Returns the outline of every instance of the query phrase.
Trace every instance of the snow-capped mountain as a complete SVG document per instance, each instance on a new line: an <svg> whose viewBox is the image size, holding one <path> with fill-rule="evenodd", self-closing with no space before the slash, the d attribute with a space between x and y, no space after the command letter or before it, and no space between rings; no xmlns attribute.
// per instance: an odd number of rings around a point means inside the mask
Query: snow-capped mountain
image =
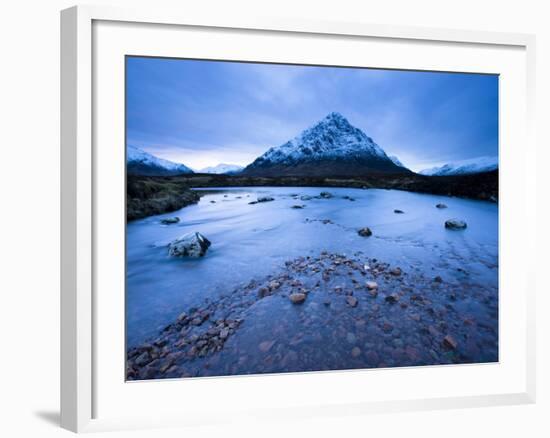
<svg viewBox="0 0 550 438"><path fill-rule="evenodd" d="M498 169L498 157L485 156L472 159L462 160L446 164L442 166L426 169L419 172L419 173L424 175L441 176L471 174L492 171Z"/></svg>
<svg viewBox="0 0 550 438"><path fill-rule="evenodd" d="M176 175L194 173L191 169L182 164L159 158L140 149L134 146L128 145L127 148L127 173L132 175L163 176Z"/></svg>
<svg viewBox="0 0 550 438"><path fill-rule="evenodd" d="M399 160L397 156L393 155L391 156L389 156L389 158L393 163L399 167L406 169L408 168Z"/></svg>
<svg viewBox="0 0 550 438"><path fill-rule="evenodd" d="M200 173L223 174L232 174L240 172L245 167L241 166L232 164L219 163L218 165L204 168L197 171Z"/></svg>
<svg viewBox="0 0 550 438"><path fill-rule="evenodd" d="M304 131L295 138L280 146L271 148L242 171L246 174L261 176L280 176L284 175L307 176L353 176L377 173L401 173L409 171L396 165L376 143L361 130L353 126L341 114L333 112L311 128Z"/></svg>

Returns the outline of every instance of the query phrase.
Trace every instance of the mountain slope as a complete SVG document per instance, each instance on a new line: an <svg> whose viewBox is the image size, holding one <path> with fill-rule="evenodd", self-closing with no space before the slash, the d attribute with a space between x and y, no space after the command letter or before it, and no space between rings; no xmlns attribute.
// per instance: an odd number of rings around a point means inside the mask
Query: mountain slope
<svg viewBox="0 0 550 438"><path fill-rule="evenodd" d="M393 163L399 167L403 168L408 170L406 166L401 162L397 156L393 155L391 156L389 156L389 158Z"/></svg>
<svg viewBox="0 0 550 438"><path fill-rule="evenodd" d="M191 169L182 164L159 158L140 149L130 145L127 145L127 173L131 175L158 176L167 176L194 173Z"/></svg>
<svg viewBox="0 0 550 438"><path fill-rule="evenodd" d="M396 165L376 143L361 130L351 125L341 114L333 112L311 128L304 131L295 138L278 147L271 148L243 170L243 174L258 176L354 176L381 173L408 173L408 170Z"/></svg>
<svg viewBox="0 0 550 438"><path fill-rule="evenodd" d="M238 172L244 169L242 166L231 164L220 163L219 165L204 168L199 170L199 173L222 174L230 174Z"/></svg>
<svg viewBox="0 0 550 438"><path fill-rule="evenodd" d="M472 159L462 160L446 164L441 166L423 170L419 172L420 174L434 176L440 176L459 175L479 173L492 171L498 169L498 157L487 157L480 157Z"/></svg>

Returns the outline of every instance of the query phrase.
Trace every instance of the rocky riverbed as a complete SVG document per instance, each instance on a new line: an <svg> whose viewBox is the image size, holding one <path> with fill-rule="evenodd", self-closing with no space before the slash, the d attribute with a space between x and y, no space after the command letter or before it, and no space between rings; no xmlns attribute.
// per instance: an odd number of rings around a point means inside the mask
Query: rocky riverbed
<svg viewBox="0 0 550 438"><path fill-rule="evenodd" d="M429 277L421 268L395 266L359 251L349 255L324 251L314 256L299 257L286 261L281 271L243 284L215 300L205 299L201 306L180 309L180 315L148 341L130 348L127 354L127 379L132 380L327 370L465 363L498 361L498 295L495 289L471 282L466 272L457 272L461 279L460 283L446 281L436 271Z"/></svg>

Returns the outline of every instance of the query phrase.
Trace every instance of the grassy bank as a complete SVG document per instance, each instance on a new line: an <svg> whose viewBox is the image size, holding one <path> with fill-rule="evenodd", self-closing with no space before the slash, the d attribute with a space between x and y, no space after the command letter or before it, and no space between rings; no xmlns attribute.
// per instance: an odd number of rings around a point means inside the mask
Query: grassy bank
<svg viewBox="0 0 550 438"><path fill-rule="evenodd" d="M165 177L143 176L128 176L127 191L127 220L132 220L152 215L174 211L199 201L201 195L189 189L197 187L226 187L230 186L241 187L264 186L315 187L340 187L394 189L448 196L452 196L496 202L498 198L498 170L479 174L447 176L427 176L415 174L382 174L355 178L333 177L263 177L232 175L196 174Z"/></svg>

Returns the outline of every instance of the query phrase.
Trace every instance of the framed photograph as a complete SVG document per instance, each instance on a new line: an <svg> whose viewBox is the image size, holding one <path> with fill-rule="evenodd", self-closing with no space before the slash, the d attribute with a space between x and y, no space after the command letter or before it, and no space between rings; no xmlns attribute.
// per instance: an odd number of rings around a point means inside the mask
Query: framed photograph
<svg viewBox="0 0 550 438"><path fill-rule="evenodd" d="M529 259L535 245L534 144L532 136L534 37L526 35L324 22L221 17L78 6L62 12L62 426L76 432L195 424L258 417L312 416L534 402L534 271Z"/></svg>

